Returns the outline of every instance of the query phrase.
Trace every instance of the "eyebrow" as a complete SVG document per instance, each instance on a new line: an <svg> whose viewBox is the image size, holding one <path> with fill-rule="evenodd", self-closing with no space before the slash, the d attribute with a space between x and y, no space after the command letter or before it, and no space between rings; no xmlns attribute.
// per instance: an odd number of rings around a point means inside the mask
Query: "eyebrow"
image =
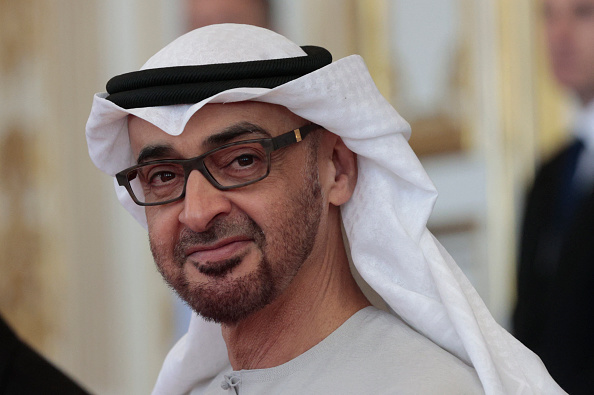
<svg viewBox="0 0 594 395"><path fill-rule="evenodd" d="M239 122L239 123L229 126L220 132L209 136L204 143L208 147L215 147L230 142L235 139L241 137L252 134L258 134L267 137L272 137L270 133L260 126L247 122Z"/></svg>
<svg viewBox="0 0 594 395"><path fill-rule="evenodd" d="M247 122L242 122L226 127L220 132L209 136L202 144L205 150L212 149L241 137L248 135L255 134L268 138L272 137L270 133L260 126ZM137 159L137 165L151 160L156 160L175 156L178 152L169 144L158 144L146 146L142 149Z"/></svg>
<svg viewBox="0 0 594 395"><path fill-rule="evenodd" d="M173 156L175 153L175 149L171 146L167 144L162 144L158 145L150 145L143 148L139 154L137 161L137 165L150 160L155 160Z"/></svg>

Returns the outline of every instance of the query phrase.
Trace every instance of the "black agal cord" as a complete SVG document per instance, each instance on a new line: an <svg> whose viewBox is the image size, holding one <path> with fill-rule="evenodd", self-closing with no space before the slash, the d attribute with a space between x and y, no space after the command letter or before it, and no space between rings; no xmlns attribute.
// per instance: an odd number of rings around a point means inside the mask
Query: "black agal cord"
<svg viewBox="0 0 594 395"><path fill-rule="evenodd" d="M109 95L105 98L126 109L132 108L182 104L193 104L223 91L241 87L273 88L312 72L331 63L332 59L331 54L324 48L313 46L302 46L307 56L277 59L203 65L195 66L181 66L150 69L127 73L114 77L108 81L106 88Z"/></svg>

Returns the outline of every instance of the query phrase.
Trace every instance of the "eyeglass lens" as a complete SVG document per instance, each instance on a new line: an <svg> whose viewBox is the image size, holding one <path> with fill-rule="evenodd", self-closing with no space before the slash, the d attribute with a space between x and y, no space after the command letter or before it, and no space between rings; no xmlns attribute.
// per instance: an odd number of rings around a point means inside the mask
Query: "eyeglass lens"
<svg viewBox="0 0 594 395"><path fill-rule="evenodd" d="M268 171L268 156L266 150L260 142L250 142L221 148L212 152L203 158L204 165L214 180L223 187L229 188L258 180L266 176ZM183 194L186 181L186 172L183 167L185 162L187 167L192 160L182 161L175 161L144 165L133 170L128 175L128 180L137 200L143 203L158 203L178 198Z"/></svg>

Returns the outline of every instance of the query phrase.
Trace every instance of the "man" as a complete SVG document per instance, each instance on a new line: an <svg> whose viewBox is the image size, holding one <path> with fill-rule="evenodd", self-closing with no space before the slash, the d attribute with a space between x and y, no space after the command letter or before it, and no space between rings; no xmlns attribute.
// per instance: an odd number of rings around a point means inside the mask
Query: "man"
<svg viewBox="0 0 594 395"><path fill-rule="evenodd" d="M518 276L518 300L514 316L514 329L516 337L540 356L554 378L571 394L590 394L594 385L594 302L594 292L592 286L594 279L594 79L594 0L543 0L546 36L552 70L557 81L575 94L582 107L573 128L574 137L562 150L540 168L527 198L523 224Z"/></svg>
<svg viewBox="0 0 594 395"><path fill-rule="evenodd" d="M409 126L377 91L360 56L351 56L333 63L328 52L318 47L301 47L268 30L246 25L217 25L199 29L182 36L153 56L139 71L110 79L106 93L96 94L87 129L90 156L102 170L117 177L119 200L148 229L155 262L166 280L196 312L185 337L170 351L156 384L154 394L373 393L509 393L520 394L563 393L546 372L540 360L495 323L467 279L425 226L437 194L407 142ZM352 278L341 234L341 220L348 237L352 259L362 277L384 298L393 313L385 313L371 306Z"/></svg>

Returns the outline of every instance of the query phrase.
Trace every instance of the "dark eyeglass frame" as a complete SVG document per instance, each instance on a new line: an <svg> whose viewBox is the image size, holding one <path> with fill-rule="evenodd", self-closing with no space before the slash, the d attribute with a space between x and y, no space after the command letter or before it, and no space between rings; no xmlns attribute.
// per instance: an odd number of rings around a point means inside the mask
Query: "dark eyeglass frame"
<svg viewBox="0 0 594 395"><path fill-rule="evenodd" d="M119 172L115 176L118 184L125 187L132 199L137 205L144 206L156 206L170 203L181 200L185 197L187 181L191 172L197 170L216 188L224 191L238 188L252 184L262 180L268 176L270 172L270 156L271 152L281 149L301 141L311 132L322 127L316 124L311 123L273 138L267 138L244 140L225 144L196 157L187 159L167 159L151 161L143 163L130 167ZM204 158L218 151L236 145L249 144L252 143L260 143L265 150L267 159L267 170L265 174L259 178L235 185L229 186L224 186L217 182L208 170L204 164ZM180 196L161 202L156 202L152 203L142 202L137 198L130 183L136 176L135 171L139 168L150 165L157 165L160 164L177 164L182 166L184 173L184 185Z"/></svg>

